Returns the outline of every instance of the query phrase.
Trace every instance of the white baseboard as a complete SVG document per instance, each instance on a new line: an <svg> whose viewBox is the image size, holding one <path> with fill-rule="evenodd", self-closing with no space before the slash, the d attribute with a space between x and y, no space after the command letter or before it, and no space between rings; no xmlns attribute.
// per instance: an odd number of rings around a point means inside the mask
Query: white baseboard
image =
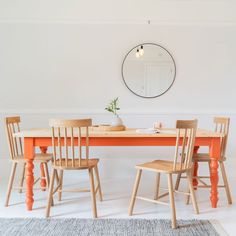
<svg viewBox="0 0 236 236"><path fill-rule="evenodd" d="M126 178L126 177L134 179L136 172L135 165L154 160L159 158L166 159L167 157L160 156L156 155L156 157L153 156L149 157L145 156L141 157L140 155L136 157L132 156L132 157L119 156L121 157L116 156L112 157L100 157L99 167L100 175L102 180L117 178ZM10 160L0 159L0 167L1 179L5 181L8 180L10 173L12 164ZM236 174L234 170L236 165L236 160L230 160L225 163L227 175L231 184L236 180ZM199 164L199 172L203 175L208 175L209 173L208 166L203 164ZM72 179L75 178L75 180L78 176L78 173L75 171L69 171L68 174ZM39 176L39 165L35 165L35 175ZM144 176L148 177L154 175L151 173L145 173ZM18 170L16 179L19 179L19 173L22 172ZM87 173L83 172L84 173L79 175L80 176L87 176ZM221 179L221 175L219 175L219 179ZM165 178L161 181L166 181ZM22 168L20 165L19 170ZM170 157L168 159L172 159ZM49 166L50 169L50 163Z"/></svg>

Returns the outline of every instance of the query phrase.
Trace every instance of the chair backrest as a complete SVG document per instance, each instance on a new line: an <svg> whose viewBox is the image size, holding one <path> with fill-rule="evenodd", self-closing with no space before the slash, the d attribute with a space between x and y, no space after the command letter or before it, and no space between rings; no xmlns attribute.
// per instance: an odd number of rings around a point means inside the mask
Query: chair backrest
<svg viewBox="0 0 236 236"><path fill-rule="evenodd" d="M194 147L196 133L197 127L197 120L177 120L176 124L177 134L175 150L175 154L173 167L173 171L180 170L182 170L191 168L192 164L192 158ZM180 164L180 169L178 167ZM180 157L180 162L179 160Z"/></svg>
<svg viewBox="0 0 236 236"><path fill-rule="evenodd" d="M92 124L92 119L64 120L54 119L50 120L49 124L52 129L52 135L53 157L54 165L68 167L69 163L72 168L82 164L82 160L86 160L86 164L88 164L89 154L89 128ZM82 146L85 146L85 159L83 153Z"/></svg>
<svg viewBox="0 0 236 236"><path fill-rule="evenodd" d="M216 132L220 133L224 135L221 139L221 158L224 158L225 156L227 144L228 138L229 128L230 122L230 118L226 117L216 117L214 118L215 128L215 132Z"/></svg>
<svg viewBox="0 0 236 236"><path fill-rule="evenodd" d="M7 136L8 144L10 152L11 159L13 160L16 156L23 155L22 141L21 138L18 138L14 137L14 133L20 132L20 117L18 116L16 117L6 117L5 120L5 127Z"/></svg>

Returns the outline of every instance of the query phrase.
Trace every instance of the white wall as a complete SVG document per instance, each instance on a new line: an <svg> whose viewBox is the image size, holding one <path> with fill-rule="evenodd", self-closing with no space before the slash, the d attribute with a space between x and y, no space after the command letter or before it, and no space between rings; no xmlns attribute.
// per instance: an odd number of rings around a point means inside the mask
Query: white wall
<svg viewBox="0 0 236 236"><path fill-rule="evenodd" d="M232 159L235 153L234 149L236 114L236 108L234 102L236 98L235 88L236 68L235 64L236 46L236 5L235 1L218 0L164 1L54 1L13 1L1 0L0 6L0 114L2 118L7 115L18 114L22 115L24 127L46 127L50 117L67 117L92 116L97 123L109 121L110 117L104 113L104 108L109 100L118 96L120 100L121 114L127 126L148 127L156 120L163 121L166 126L173 126L175 119L195 117L199 118L200 122L199 126L209 128L214 115L226 115L232 118L231 134L229 148ZM153 99L142 99L132 94L123 84L121 74L121 64L126 53L134 46L144 42L150 42L157 43L167 48L173 56L176 62L177 70L176 81L170 90L161 97ZM139 157L141 161L143 156L149 155L152 159L155 154L163 151L158 148L151 149L109 148L98 148L94 151L101 157L108 158L103 167L105 176L109 172L109 158L116 157L130 157L130 169L136 161L132 157ZM1 121L0 136L0 155L2 159L7 158L7 151L3 126ZM151 25L147 24L150 19Z"/></svg>
<svg viewBox="0 0 236 236"><path fill-rule="evenodd" d="M236 51L235 43L236 39L236 27L232 26L223 27L193 26L124 25L64 24L20 23L16 22L12 23L1 23L1 42L0 46L1 56L0 60L1 66L1 80L3 84L0 89L1 109L53 109L57 110L72 109L99 109L103 110L108 100L119 95L122 109L128 111L132 110L136 111L140 109L150 111L221 111L235 111L235 105L231 102L235 97L235 81L236 67L234 67ZM155 99L144 99L134 96L124 85L121 76L121 63L127 51L134 46L143 42L156 42L166 47L172 54L176 61L177 71L176 81L167 94ZM185 98L190 95L190 99Z"/></svg>

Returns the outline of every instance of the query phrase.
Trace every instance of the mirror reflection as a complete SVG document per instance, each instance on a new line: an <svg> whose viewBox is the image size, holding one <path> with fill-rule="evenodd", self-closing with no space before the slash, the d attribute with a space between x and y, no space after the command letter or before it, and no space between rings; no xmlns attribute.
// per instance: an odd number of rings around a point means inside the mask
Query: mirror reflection
<svg viewBox="0 0 236 236"><path fill-rule="evenodd" d="M150 43L141 44L130 50L126 56L123 62L122 69L122 73L123 79L126 85L130 91L137 95L141 97L150 98L157 97L165 93L172 85L175 79L176 72L176 68L174 60L170 53L166 49L159 45Z"/></svg>

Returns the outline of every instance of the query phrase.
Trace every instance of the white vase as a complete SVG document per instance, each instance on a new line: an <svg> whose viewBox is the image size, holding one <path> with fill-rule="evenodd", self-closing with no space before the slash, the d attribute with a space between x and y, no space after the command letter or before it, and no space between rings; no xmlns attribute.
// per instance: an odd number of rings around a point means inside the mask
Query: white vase
<svg viewBox="0 0 236 236"><path fill-rule="evenodd" d="M117 115L114 115L111 121L111 126L115 127L113 126L119 126L123 125L122 119Z"/></svg>

